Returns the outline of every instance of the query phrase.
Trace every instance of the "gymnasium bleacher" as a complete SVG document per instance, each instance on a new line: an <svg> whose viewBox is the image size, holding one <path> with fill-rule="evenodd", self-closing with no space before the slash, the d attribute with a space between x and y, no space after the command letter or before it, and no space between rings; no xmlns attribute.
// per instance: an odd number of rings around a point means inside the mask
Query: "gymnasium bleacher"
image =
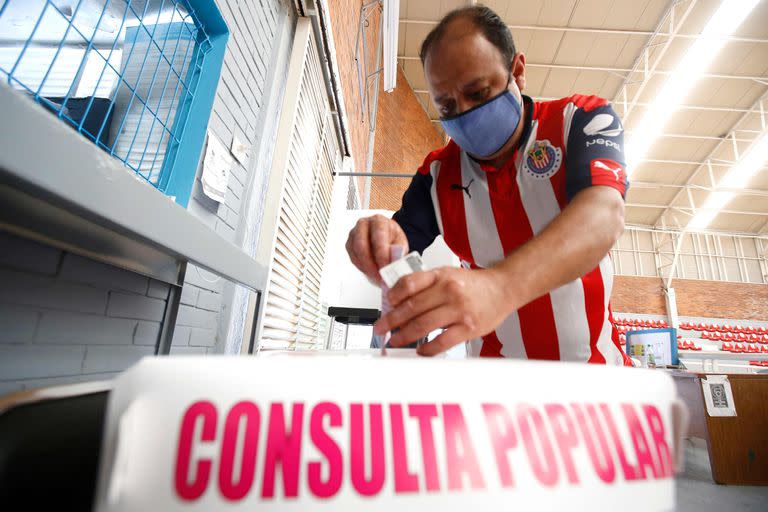
<svg viewBox="0 0 768 512"><path fill-rule="evenodd" d="M768 354L768 321L731 320L727 319L695 319L685 320L681 319L677 332L677 347L680 354L705 351L713 354L712 359L718 359L718 352L722 352L722 359L728 359L727 353L736 354ZM660 317L648 315L617 314L614 319L622 343L626 343L626 334L631 331L664 328L670 327L668 321ZM733 361L729 363L737 366L768 367L768 361L749 360L740 362Z"/></svg>

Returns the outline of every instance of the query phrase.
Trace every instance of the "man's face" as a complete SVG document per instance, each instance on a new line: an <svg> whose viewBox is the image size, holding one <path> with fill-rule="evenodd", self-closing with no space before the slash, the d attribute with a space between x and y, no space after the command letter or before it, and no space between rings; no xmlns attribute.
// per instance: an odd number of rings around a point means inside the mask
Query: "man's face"
<svg viewBox="0 0 768 512"><path fill-rule="evenodd" d="M443 36L430 50L424 64L427 83L432 100L441 117L450 117L458 115L486 101L502 92L509 82L511 91L521 100L520 90L524 84L524 57L519 53L515 58L511 70L506 66L498 49L484 37L481 31L471 21L460 18L450 23ZM510 83L510 70L513 76Z"/></svg>

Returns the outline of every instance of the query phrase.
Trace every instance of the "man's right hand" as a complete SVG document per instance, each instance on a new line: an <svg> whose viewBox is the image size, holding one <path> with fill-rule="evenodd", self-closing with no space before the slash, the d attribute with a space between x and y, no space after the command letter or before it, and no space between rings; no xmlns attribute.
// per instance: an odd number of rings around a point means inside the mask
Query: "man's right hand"
<svg viewBox="0 0 768 512"><path fill-rule="evenodd" d="M406 254L408 250L408 242L405 234L397 222L382 215L374 216L360 219L350 233L345 246L353 264L365 274L368 278L377 283L381 283L379 269L390 263L390 247L394 245L402 246Z"/></svg>

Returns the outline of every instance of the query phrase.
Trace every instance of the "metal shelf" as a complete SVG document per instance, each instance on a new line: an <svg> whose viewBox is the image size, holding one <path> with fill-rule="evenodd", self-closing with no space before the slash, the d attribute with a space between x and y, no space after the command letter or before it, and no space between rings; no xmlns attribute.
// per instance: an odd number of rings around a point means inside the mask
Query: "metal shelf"
<svg viewBox="0 0 768 512"><path fill-rule="evenodd" d="M0 229L4 230L170 283L181 286L185 265L189 262L258 292L265 288L267 269L160 192L133 175L129 170L23 95L0 83Z"/></svg>

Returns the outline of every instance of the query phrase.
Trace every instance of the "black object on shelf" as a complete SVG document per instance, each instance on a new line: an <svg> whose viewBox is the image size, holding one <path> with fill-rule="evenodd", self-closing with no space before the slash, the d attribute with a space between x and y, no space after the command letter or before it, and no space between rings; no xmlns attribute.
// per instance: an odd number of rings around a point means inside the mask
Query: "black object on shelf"
<svg viewBox="0 0 768 512"><path fill-rule="evenodd" d="M94 143L98 135L98 146L103 149L109 146L112 117L115 109L111 107L113 103L110 98L90 97L82 98L68 98L64 106L66 117L61 118L76 130L82 121L83 135ZM40 104L55 114L59 113L65 100L65 97L46 97ZM85 118L86 110L88 111Z"/></svg>
<svg viewBox="0 0 768 512"><path fill-rule="evenodd" d="M380 316L380 312L378 309L364 308L330 307L328 309L328 314L334 321L345 324L364 325L372 325Z"/></svg>

